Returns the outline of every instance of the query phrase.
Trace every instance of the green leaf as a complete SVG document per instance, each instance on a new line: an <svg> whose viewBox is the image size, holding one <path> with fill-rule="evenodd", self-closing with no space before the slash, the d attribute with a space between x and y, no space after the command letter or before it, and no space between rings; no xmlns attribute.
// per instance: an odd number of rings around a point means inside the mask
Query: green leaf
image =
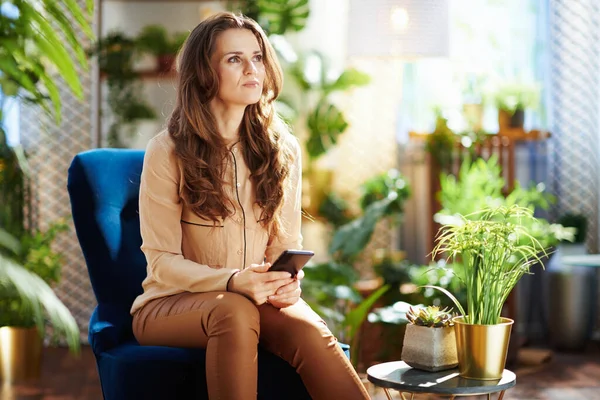
<svg viewBox="0 0 600 400"><path fill-rule="evenodd" d="M93 39L95 35L94 34L90 24L86 18L86 15L82 12L81 8L77 2L77 0L62 0L63 4L68 10L84 33L88 38ZM93 0L86 0L86 4L89 15L91 15L93 10Z"/></svg>
<svg viewBox="0 0 600 400"><path fill-rule="evenodd" d="M334 234L329 250L330 254L335 255L339 252L339 257L344 260L351 259L358 255L366 246L369 242L375 229L376 224L385 214L386 210L392 200L388 198L371 203L366 209L364 215L340 227Z"/></svg>
<svg viewBox="0 0 600 400"><path fill-rule="evenodd" d="M358 353L358 337L357 332L360 327L366 318L369 312L378 299L389 290L390 286L388 285L384 285L373 293L356 307L349 312L343 322L343 325L349 328L349 337L352 343L351 346L353 353L352 359L356 361L357 360L356 356Z"/></svg>
<svg viewBox="0 0 600 400"><path fill-rule="evenodd" d="M39 35L34 35L33 39L42 53L56 66L60 74L76 96L82 99L83 91L74 63L61 40L46 19L31 7L27 5L32 19L36 21Z"/></svg>
<svg viewBox="0 0 600 400"><path fill-rule="evenodd" d="M34 92L37 90L34 83L30 78L24 71L20 70L17 60L11 56L5 57L0 57L0 70L4 72L8 76L16 81L21 86L26 90L30 92ZM0 40L0 44L4 45L6 41L4 40Z"/></svg>
<svg viewBox="0 0 600 400"><path fill-rule="evenodd" d="M32 315L40 332L44 332L44 314L42 309L44 309L54 330L65 337L68 345L73 352L78 352L80 347L79 329L75 320L67 308L58 298L52 290L41 278L25 269L11 260L0 254L0 289L14 288L16 293L21 301L25 304Z"/></svg>
<svg viewBox="0 0 600 400"><path fill-rule="evenodd" d="M47 11L61 28L62 32L75 54L78 62L85 68L87 68L87 58L84 50L78 40L74 30L66 15L60 10L52 0L45 0L44 3Z"/></svg>
<svg viewBox="0 0 600 400"><path fill-rule="evenodd" d="M452 300L455 305L459 311L461 315L467 317L467 315L462 307L462 306L458 300L454 295L444 288L438 286L430 285L426 285L421 287L437 289L441 291Z"/></svg>
<svg viewBox="0 0 600 400"><path fill-rule="evenodd" d="M257 4L259 12L259 20L266 23L265 27L269 34L277 34L282 35L289 31L300 31L306 26L307 20L310 14L310 10L308 0L258 0Z"/></svg>
<svg viewBox="0 0 600 400"><path fill-rule="evenodd" d="M47 88L50 99L56 110L54 110L57 122L60 122L61 118L61 102L60 93L58 87L50 77L45 73L40 76L46 88Z"/></svg>
<svg viewBox="0 0 600 400"><path fill-rule="evenodd" d="M15 255L20 253L21 247L20 242L12 235L4 229L0 228L0 246L11 251Z"/></svg>
<svg viewBox="0 0 600 400"><path fill-rule="evenodd" d="M371 79L369 75L353 68L345 70L338 78L336 81L331 84L324 87L325 92L328 93L335 91L343 91L348 90L354 87L363 86L369 83Z"/></svg>
<svg viewBox="0 0 600 400"><path fill-rule="evenodd" d="M309 130L309 136L306 145L307 151L310 159L314 160L326 152L330 148L336 145L338 137L347 129L348 124L344 117L343 113L334 105L323 99L318 104L308 117L307 122L307 126Z"/></svg>

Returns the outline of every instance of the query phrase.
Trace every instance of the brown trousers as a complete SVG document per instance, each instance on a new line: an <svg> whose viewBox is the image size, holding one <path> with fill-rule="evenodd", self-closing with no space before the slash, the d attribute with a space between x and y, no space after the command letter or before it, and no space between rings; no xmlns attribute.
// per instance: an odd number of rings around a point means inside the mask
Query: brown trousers
<svg viewBox="0 0 600 400"><path fill-rule="evenodd" d="M268 304L257 306L243 296L229 292L185 293L157 299L149 302L136 312L133 319L133 332L140 345L156 345L180 347L198 347L206 349L206 377L210 400L255 400L257 396L257 347L259 343L267 350L280 357L293 366L301 377L311 397L316 400L346 399L370 399L368 394L351 364L337 343L336 339L323 321L302 299L294 305L283 309L278 309Z"/></svg>

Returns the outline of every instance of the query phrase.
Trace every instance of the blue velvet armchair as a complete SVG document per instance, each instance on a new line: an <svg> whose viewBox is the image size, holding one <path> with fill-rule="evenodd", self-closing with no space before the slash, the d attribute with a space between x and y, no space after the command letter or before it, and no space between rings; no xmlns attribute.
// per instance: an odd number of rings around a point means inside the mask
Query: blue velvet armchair
<svg viewBox="0 0 600 400"><path fill-rule="evenodd" d="M84 255L97 303L89 324L89 342L95 356L103 393L105 400L208 399L205 377L205 350L195 349L139 345L133 336L129 311L133 300L142 292L141 283L146 274L146 260L140 249L141 243L138 209L139 182L143 163L144 152L139 150L97 149L81 153L75 157L69 169L68 188L76 233ZM290 365L278 357L259 348L258 398L264 400L281 399L284 392L286 399L310 399L299 376ZM347 354L349 346L341 344Z"/></svg>

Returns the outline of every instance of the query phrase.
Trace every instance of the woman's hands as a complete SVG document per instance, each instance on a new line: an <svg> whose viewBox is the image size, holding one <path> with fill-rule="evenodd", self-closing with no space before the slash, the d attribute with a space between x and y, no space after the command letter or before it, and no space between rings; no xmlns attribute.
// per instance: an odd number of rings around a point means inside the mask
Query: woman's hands
<svg viewBox="0 0 600 400"><path fill-rule="evenodd" d="M260 305L268 301L266 299L280 289L288 287L296 281L291 277L290 273L282 271L268 271L271 265L269 262L264 264L252 264L247 268L235 274L230 280L227 290L236 293L243 295L255 302L255 304Z"/></svg>
<svg viewBox="0 0 600 400"><path fill-rule="evenodd" d="M283 308L288 307L294 304L300 299L301 293L300 280L304 278L304 271L300 270L295 279L290 283L279 288L275 294L268 297L268 302L272 305L277 308Z"/></svg>

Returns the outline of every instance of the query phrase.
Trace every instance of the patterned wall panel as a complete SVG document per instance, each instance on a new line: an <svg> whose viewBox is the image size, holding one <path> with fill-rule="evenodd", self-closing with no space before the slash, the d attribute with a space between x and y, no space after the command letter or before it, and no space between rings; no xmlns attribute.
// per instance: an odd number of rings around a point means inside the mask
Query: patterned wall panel
<svg viewBox="0 0 600 400"><path fill-rule="evenodd" d="M78 72L84 91L83 99L78 99L70 93L66 84L61 80L56 81L61 93L62 105L62 122L59 126L38 108L27 106L21 107L20 120L20 130L21 140L28 153L32 176L31 180L33 203L33 225L43 230L52 222L62 217L69 221L70 230L57 238L54 248L64 255L64 261L61 280L55 289L57 295L70 310L76 319L81 330L82 342L87 342L87 331L89 318L95 305L95 301L84 260L79 246L71 219L70 204L66 187L67 181L67 171L71 161L77 153L90 149L93 145L92 108L92 72L79 67ZM80 39L87 47L90 41L81 33ZM78 0L83 5L84 1Z"/></svg>
<svg viewBox="0 0 600 400"><path fill-rule="evenodd" d="M551 107L553 143L551 178L553 182L553 188L559 199L557 214L568 212L582 213L588 217L588 228L586 242L589 252L598 253L598 243L599 167L598 163L600 127L599 121L600 47L600 3L596 0L550 0L550 28L551 50L550 70L551 82ZM596 322L596 334L600 334L600 314Z"/></svg>
<svg viewBox="0 0 600 400"><path fill-rule="evenodd" d="M568 0L550 0L551 72L551 98L552 134L553 148L551 170L552 186L558 197L557 211L559 215L568 212L583 213L588 217L589 227L587 234L588 251L598 252L598 171L599 99L600 69L599 44L600 4L595 0L572 1Z"/></svg>

